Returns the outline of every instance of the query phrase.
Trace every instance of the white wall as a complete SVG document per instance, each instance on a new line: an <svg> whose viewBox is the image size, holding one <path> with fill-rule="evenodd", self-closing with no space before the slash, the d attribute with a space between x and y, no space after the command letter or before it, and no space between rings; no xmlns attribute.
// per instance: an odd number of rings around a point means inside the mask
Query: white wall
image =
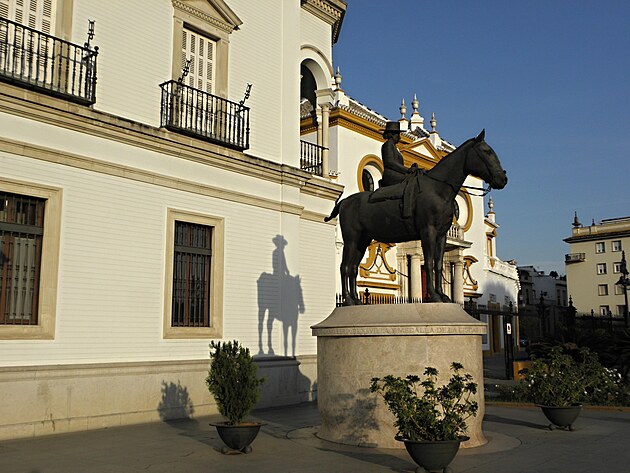
<svg viewBox="0 0 630 473"><path fill-rule="evenodd" d="M274 0L230 0L229 6L243 22L239 29L231 33L229 41L228 99L238 102L242 99L248 82L253 85L250 97L246 103L250 108L250 147L247 154L299 167L299 120L300 48L302 44L315 45L332 63L331 30L329 25L301 9L299 2L278 2ZM171 79L171 71L173 40L173 8L169 0L100 1L96 0L75 0L72 37L74 42L81 44L85 43L88 18L96 21L96 35L91 44L99 47L96 109L154 126L160 126L160 83Z"/></svg>
<svg viewBox="0 0 630 473"><path fill-rule="evenodd" d="M82 44L86 41L88 20L95 20L95 36L91 44L99 47L97 78L97 101L95 108L100 110L154 126L159 126L160 118L160 103L161 91L158 84L171 79L171 70L173 39L173 8L170 0L136 0L132 1L120 0L73 0L73 22L72 41L77 44Z"/></svg>
<svg viewBox="0 0 630 473"><path fill-rule="evenodd" d="M225 218L224 339L237 338L255 350L259 342L257 281L261 274L272 272L271 256L275 247L271 238L280 233L289 241L286 252L287 265L292 275L301 275L304 296L308 303L299 324L298 346L314 354L314 347L308 327L327 316L334 296L333 282L321 284L316 278L331 274L334 263L334 226L301 219L295 215L202 195L18 156L2 153L0 161L5 178L57 187L63 189L60 261L56 335L53 341L3 341L0 345L0 354L5 365L187 359L198 359L207 357L207 340L162 340L166 217L167 207ZM223 181L226 187L280 202L284 197L316 212L328 212L332 201L309 196L300 201L298 188L281 189L280 185L142 149L6 115L0 114L0 136L62 151L153 172L168 172L172 177L218 185ZM283 346L280 325L273 328L274 348Z"/></svg>

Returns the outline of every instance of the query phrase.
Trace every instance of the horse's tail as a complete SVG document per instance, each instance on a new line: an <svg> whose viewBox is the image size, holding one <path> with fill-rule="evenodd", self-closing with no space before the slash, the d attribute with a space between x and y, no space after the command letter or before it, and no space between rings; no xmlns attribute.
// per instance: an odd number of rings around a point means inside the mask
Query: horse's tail
<svg viewBox="0 0 630 473"><path fill-rule="evenodd" d="M337 199L335 203L335 205L330 215L329 216L324 218L324 222L327 222L338 216L341 202L341 194Z"/></svg>

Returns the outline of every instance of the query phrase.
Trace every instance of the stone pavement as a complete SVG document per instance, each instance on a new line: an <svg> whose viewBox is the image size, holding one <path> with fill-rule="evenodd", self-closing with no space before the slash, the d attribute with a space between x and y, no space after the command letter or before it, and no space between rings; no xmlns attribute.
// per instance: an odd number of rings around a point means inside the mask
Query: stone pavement
<svg viewBox="0 0 630 473"><path fill-rule="evenodd" d="M266 423L254 443L252 454L224 455L220 453L222 444L210 422L219 419L207 417L196 420L147 424L36 438L0 442L0 473L120 473L143 472L193 473L210 472L232 473L253 472L259 473L356 472L414 472L416 467L404 450L365 448L339 445L318 439L315 434L320 421L316 405L309 403L296 406L255 411L252 416ZM483 429L490 442L484 446L460 451L451 466L455 473L473 472L484 473L552 472L557 473L630 472L630 410L600 409L585 409L576 422L574 431L548 430L545 418L537 408L487 405Z"/></svg>
<svg viewBox="0 0 630 473"><path fill-rule="evenodd" d="M0 441L0 473L130 473L134 472L173 473L283 473L414 472L416 467L404 449L382 449L345 446L321 440L316 436L320 420L315 402L302 405L254 411L251 417L266 423L253 445L252 454L221 455L222 442L209 422L220 421L220 417L207 417L191 420L146 424L20 440ZM503 357L484 359L484 371L487 401L483 429L489 441L486 445L472 449L461 449L451 466L455 473L575 473L630 472L630 409L594 408L584 409L576 422L574 431L548 430L548 422L538 408L531 406L516 406L490 402L494 384L506 383Z"/></svg>

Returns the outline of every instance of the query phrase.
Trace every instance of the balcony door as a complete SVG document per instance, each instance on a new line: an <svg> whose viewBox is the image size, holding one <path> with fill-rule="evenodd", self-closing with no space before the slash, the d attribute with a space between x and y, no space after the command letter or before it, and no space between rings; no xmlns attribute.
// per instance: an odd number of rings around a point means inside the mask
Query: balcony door
<svg viewBox="0 0 630 473"><path fill-rule="evenodd" d="M55 0L0 0L0 16L25 27L18 26L1 22L0 27L0 66L4 74L22 77L28 77L31 81L41 83L50 82L52 78L53 57L54 51L53 40L49 35L54 35L55 13L56 8Z"/></svg>
<svg viewBox="0 0 630 473"><path fill-rule="evenodd" d="M213 101L210 95L214 93L214 61L216 45L215 41L193 30L184 27L182 33L182 68L189 60L188 74L184 81L189 87L182 98L183 116L185 123L184 127L192 129L201 134L213 137L217 132L217 115L221 112L216 109L217 103Z"/></svg>
<svg viewBox="0 0 630 473"><path fill-rule="evenodd" d="M50 35L54 34L55 8L55 0L0 0L0 16Z"/></svg>
<svg viewBox="0 0 630 473"><path fill-rule="evenodd" d="M214 94L214 70L213 66L214 60L216 43L211 39L193 30L184 27L182 41L182 69L185 65L187 60L190 60L189 72L186 78L186 84L192 87L211 94Z"/></svg>

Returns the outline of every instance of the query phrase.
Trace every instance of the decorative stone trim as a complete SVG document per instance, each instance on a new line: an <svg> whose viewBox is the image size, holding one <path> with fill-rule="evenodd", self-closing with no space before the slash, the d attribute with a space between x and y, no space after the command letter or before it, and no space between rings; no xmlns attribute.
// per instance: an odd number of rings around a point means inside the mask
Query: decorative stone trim
<svg viewBox="0 0 630 473"><path fill-rule="evenodd" d="M304 207L297 205L250 195L212 186L184 180L173 177L139 169L99 160L92 158L55 150L28 143L24 143L6 138L0 138L0 151L67 166L89 171L95 171L104 174L175 189L183 191L254 206L270 210L279 211L297 215L301 215Z"/></svg>
<svg viewBox="0 0 630 473"><path fill-rule="evenodd" d="M339 0L302 0L302 8L329 24L332 28L332 40L334 44L337 41L340 31L346 7L345 3Z"/></svg>
<svg viewBox="0 0 630 473"><path fill-rule="evenodd" d="M70 130L111 140L162 154L192 161L246 175L254 175L260 179L299 188L302 193L334 201L343 190L342 186L325 180L293 167L249 156L243 153L167 131L162 129L124 119L10 85L0 83L0 108L3 112ZM3 149L12 148L21 154L21 150L37 150L41 152L29 151L30 157L41 156L43 150L58 155L60 160L66 154L6 139ZM162 179L175 180L167 176L160 176L146 171L136 170L140 173ZM124 167L105 162L101 164L111 169ZM91 162L92 158L80 157Z"/></svg>
<svg viewBox="0 0 630 473"><path fill-rule="evenodd" d="M172 0L173 6L203 21L228 33L230 33L243 23L228 23L197 9L185 2L180 0Z"/></svg>
<svg viewBox="0 0 630 473"><path fill-rule="evenodd" d="M313 336L330 337L343 337L421 335L483 335L487 333L487 327L485 323L472 318L462 310L458 304L425 303L423 304L390 304L353 306L336 308L328 318L318 324L311 327Z"/></svg>

